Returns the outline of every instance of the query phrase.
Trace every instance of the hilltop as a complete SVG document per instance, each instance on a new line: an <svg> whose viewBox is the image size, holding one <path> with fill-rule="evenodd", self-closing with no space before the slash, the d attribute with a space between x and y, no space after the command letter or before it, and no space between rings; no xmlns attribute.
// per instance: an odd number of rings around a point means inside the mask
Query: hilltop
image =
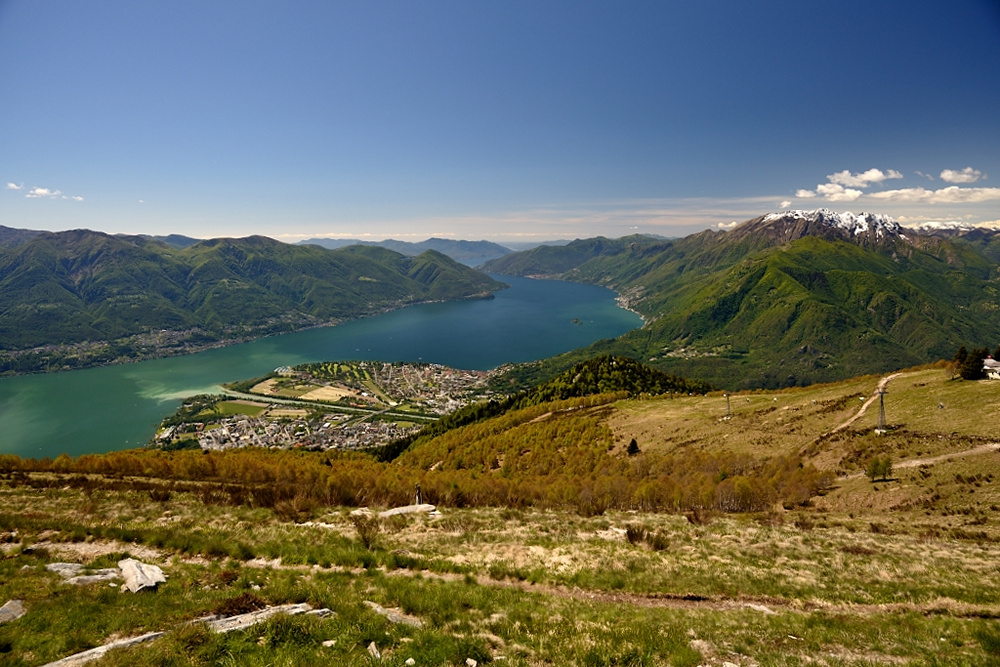
<svg viewBox="0 0 1000 667"><path fill-rule="evenodd" d="M84 230L39 234L0 249L0 347L5 351L0 369L5 372L51 370L182 352L218 343L332 323L421 302L488 297L504 285L431 249L411 258L383 248L357 246L334 251L314 246L292 246L264 237L207 240L180 247L147 236L122 237Z"/></svg>
<svg viewBox="0 0 1000 667"><path fill-rule="evenodd" d="M487 263L484 270L512 275L544 276L604 285L619 291L622 302L645 317L646 325L613 341L602 341L577 354L570 353L550 364L554 370L591 354L621 354L640 359L669 372L701 379L725 388L780 387L843 379L865 372L881 372L949 357L964 340L988 343L1000 339L1000 269L997 236L984 230L934 234L906 229L886 216L820 211L785 211L751 219L726 232L707 231L669 242L638 236L612 240L600 238L515 253Z"/></svg>

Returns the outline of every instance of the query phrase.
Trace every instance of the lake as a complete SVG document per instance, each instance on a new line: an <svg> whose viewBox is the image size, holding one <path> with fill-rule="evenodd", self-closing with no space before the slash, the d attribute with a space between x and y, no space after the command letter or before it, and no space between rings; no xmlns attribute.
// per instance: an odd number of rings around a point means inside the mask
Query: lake
<svg viewBox="0 0 1000 667"><path fill-rule="evenodd" d="M252 342L188 355L92 369L0 379L0 452L32 457L99 453L145 445L162 419L176 410L185 396L217 392L221 383L261 376L279 367L324 360L372 360L438 363L462 369L489 370L505 363L537 360L622 334L641 325L641 318L616 306L614 292L600 287L556 281L493 276L512 286L491 299L418 305L338 325L259 339Z"/></svg>

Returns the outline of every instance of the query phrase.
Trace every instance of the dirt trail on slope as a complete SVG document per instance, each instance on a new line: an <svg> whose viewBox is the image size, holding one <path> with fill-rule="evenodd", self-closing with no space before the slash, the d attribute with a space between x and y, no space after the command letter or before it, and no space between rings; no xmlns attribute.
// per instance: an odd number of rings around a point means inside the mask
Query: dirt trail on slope
<svg viewBox="0 0 1000 667"><path fill-rule="evenodd" d="M890 381L902 375L902 372L898 372L889 375L881 379L878 384L876 389L872 394L862 405L856 414L826 433L823 434L820 438L831 435L848 427L863 416L867 410L878 398L880 393L883 392Z"/></svg>
<svg viewBox="0 0 1000 667"><path fill-rule="evenodd" d="M952 459L1000 451L1000 442L994 442L978 446L974 448L939 455L931 457L894 462L892 466L893 470L914 468L923 465L930 465ZM865 476L864 470L838 478L838 481L853 479Z"/></svg>

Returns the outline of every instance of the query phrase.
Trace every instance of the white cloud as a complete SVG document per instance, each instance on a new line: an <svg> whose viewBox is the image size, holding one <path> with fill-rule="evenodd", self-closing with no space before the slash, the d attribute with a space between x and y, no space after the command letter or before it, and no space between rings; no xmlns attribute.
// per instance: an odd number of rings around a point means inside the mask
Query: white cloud
<svg viewBox="0 0 1000 667"><path fill-rule="evenodd" d="M872 183L880 183L885 180L890 179L900 179L904 176L898 171L890 169L884 172L877 168L873 168L859 174L853 174L847 170L826 176L830 183L837 184L850 188L866 187Z"/></svg>
<svg viewBox="0 0 1000 667"><path fill-rule="evenodd" d="M10 182L6 182L6 189L11 190L15 190L15 191L23 189L23 183L22 185L18 185L14 183Z"/></svg>
<svg viewBox="0 0 1000 667"><path fill-rule="evenodd" d="M915 173L920 176L927 179L927 180L934 181L935 179L932 175L928 174L926 174L920 171L916 171Z"/></svg>
<svg viewBox="0 0 1000 667"><path fill-rule="evenodd" d="M974 183L984 177L982 172L971 167L967 167L960 170L945 169L940 174L940 178L946 182L960 184Z"/></svg>
<svg viewBox="0 0 1000 667"><path fill-rule="evenodd" d="M857 200L864 193L860 190L849 188L845 188L843 185L835 183L822 184L817 186L817 193L822 196L827 200L833 202L848 202Z"/></svg>
<svg viewBox="0 0 1000 667"><path fill-rule="evenodd" d="M25 196L29 198L42 198L46 197L53 198L57 197L62 194L60 190L51 190L47 188L37 187L33 187Z"/></svg>
<svg viewBox="0 0 1000 667"><path fill-rule="evenodd" d="M922 202L931 204L946 203L979 203L989 201L1000 200L1000 188L963 188L956 186L951 186L935 190L929 190L922 187L901 189L872 193L871 197L879 200L903 202Z"/></svg>
<svg viewBox="0 0 1000 667"><path fill-rule="evenodd" d="M788 200L784 200L779 204L779 208L784 209L790 207L792 202Z"/></svg>
<svg viewBox="0 0 1000 667"><path fill-rule="evenodd" d="M39 187L32 187L24 196L28 198L42 198L80 201L84 201L84 197L77 195L68 195L64 194L59 190L54 190L49 188ZM23 186L10 187L15 185L9 182L7 185L8 189L21 190Z"/></svg>
<svg viewBox="0 0 1000 667"><path fill-rule="evenodd" d="M800 198L811 198L816 197L816 192L809 190L804 189L800 189L796 191L795 197Z"/></svg>

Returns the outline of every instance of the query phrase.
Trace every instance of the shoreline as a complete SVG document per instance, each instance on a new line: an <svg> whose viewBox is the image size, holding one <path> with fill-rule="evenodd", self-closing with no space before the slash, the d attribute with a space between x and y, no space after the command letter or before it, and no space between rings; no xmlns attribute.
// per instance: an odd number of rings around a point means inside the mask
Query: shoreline
<svg viewBox="0 0 1000 667"><path fill-rule="evenodd" d="M252 342L267 337L300 332L320 328L337 326L343 323L377 316L412 306L445 302L496 298L493 291L455 299L431 299L393 305L355 316L310 323L303 326L291 324L290 328L279 328L203 342L187 342L188 339L210 334L198 327L182 330L162 330L156 333L146 332L111 340L45 345L22 350L0 350L0 365L9 364L20 358L36 356L38 369L18 371L0 371L0 379L30 375L50 374L137 363L157 359L191 355L210 350ZM129 347L142 347L138 352L120 354L109 360L97 358L90 362L85 359L89 352L92 358L116 346ZM47 369L47 355L59 355L67 362L78 361L76 365L63 363L59 368ZM150 337L170 339L170 344L150 342L144 343Z"/></svg>

